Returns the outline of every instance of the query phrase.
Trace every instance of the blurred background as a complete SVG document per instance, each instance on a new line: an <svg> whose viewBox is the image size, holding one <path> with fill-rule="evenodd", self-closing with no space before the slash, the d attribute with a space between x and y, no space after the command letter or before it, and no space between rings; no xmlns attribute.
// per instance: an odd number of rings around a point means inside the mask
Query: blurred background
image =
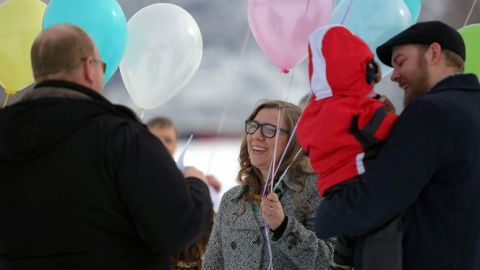
<svg viewBox="0 0 480 270"><path fill-rule="evenodd" d="M176 0L174 1L160 1L178 5L190 13L198 24L202 34L204 51L200 66L190 82L173 99L156 109L145 112L144 121L158 115L166 115L174 121L182 134L216 135L219 128L222 135L239 135L243 129L243 122L254 105L260 99L286 99L296 104L309 90L305 61L289 74L282 74L260 49L249 30L247 19L247 0L230 1L220 0ZM474 0L423 0L419 21L432 20L441 20L458 29L463 26ZM138 109L128 95L118 70L105 87L104 93L112 102L124 104L137 111ZM159 2L152 0L118 0L123 9L127 20L135 13L144 7ZM401 110L402 92L385 77L377 91L388 94L394 101L397 108ZM476 4L468 24L480 22L480 4ZM12 98L11 103L30 90L26 89L19 92ZM223 127L219 127L226 105L228 106L223 123Z"/></svg>
<svg viewBox="0 0 480 270"><path fill-rule="evenodd" d="M195 18L202 34L204 45L202 61L197 72L185 88L174 98L159 108L145 113L145 120L158 115L167 115L176 123L181 133L187 134L192 133L207 134L216 133L219 128L222 134L237 134L243 131L243 122L259 99L285 99L296 104L309 90L306 60L289 74L283 74L271 62L260 49L249 30L247 19L247 0L228 1L222 0L180 0L178 1L163 1L181 6ZM423 0L419 21L430 20L441 20L458 29L462 27L474 0ZM135 109L135 105L130 100L118 72L105 89L105 94L110 100L127 105ZM401 109L403 94L402 90L385 78L378 88L380 92L386 93L394 99L397 108ZM119 0L120 4L124 9L127 20L138 10L145 6L159 2L151 0ZM480 4L477 4L472 14L468 24L480 22ZM226 103L228 106L222 128L219 126Z"/></svg>
<svg viewBox="0 0 480 270"><path fill-rule="evenodd" d="M161 2L172 3L181 7L191 14L198 24L203 38L203 54L200 66L190 82L170 101L156 109L146 111L143 120L147 121L156 116L166 116L175 123L183 138L193 133L195 137L186 155L186 163L195 165L201 169L216 175L224 185L223 192L233 185L236 174L238 150L244 121L256 103L261 99L281 99L296 103L309 92L306 60L288 74L281 73L260 49L250 32L247 20L247 0L173 0ZM423 0L419 21L440 20L459 30L465 24L480 23L480 4L476 4L468 22L464 22L475 0ZM118 70L105 87L104 94L112 102L126 105L135 111L139 109L132 101L128 95ZM399 113L402 109L403 91L390 81L387 76L377 87L377 92L387 94L393 101ZM118 0L128 20L131 16L144 7L159 2L152 0ZM31 89L31 86L11 97L10 105ZM0 101L4 98L1 90ZM183 149L181 144L178 153ZM6 1L0 0L0 4Z"/></svg>

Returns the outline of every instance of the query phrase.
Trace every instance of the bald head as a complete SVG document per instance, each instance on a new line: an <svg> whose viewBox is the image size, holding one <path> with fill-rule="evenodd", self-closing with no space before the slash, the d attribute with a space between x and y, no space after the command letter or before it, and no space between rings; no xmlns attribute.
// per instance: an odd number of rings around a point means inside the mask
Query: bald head
<svg viewBox="0 0 480 270"><path fill-rule="evenodd" d="M31 50L31 59L33 74L36 82L51 79L63 79L76 81L82 77L82 64L87 58L98 59L98 52L92 40L85 31L76 26L68 24L58 24L47 29L40 34L33 43Z"/></svg>

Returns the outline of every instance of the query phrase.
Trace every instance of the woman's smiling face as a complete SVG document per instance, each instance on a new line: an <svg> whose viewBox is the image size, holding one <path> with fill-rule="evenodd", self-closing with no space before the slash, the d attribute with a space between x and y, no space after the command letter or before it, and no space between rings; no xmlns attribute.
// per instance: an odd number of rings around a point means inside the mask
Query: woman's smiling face
<svg viewBox="0 0 480 270"><path fill-rule="evenodd" d="M288 139L288 134L282 132L278 132L277 135L272 138L268 138L262 135L260 128L259 128L252 134L247 134L247 142L248 152L251 164L262 172L264 179L267 179L268 170L271 163L274 152L275 152L275 166L278 166L278 162L286 146ZM275 108L262 108L257 114L253 120L260 124L268 124L282 128L287 129L286 124L282 116L280 120L278 124L278 119L280 111ZM275 150L275 144L277 144L276 149L276 153Z"/></svg>

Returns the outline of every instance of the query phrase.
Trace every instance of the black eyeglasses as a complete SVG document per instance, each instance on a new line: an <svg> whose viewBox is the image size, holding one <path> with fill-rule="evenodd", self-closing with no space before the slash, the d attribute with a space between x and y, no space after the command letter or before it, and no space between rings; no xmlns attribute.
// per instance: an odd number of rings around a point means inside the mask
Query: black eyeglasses
<svg viewBox="0 0 480 270"><path fill-rule="evenodd" d="M246 120L245 123L245 132L248 134L253 134L260 128L261 133L264 137L271 138L275 137L277 130L286 134L288 134L289 130L282 128L280 128L274 125L268 124L261 124L257 122L254 120Z"/></svg>
<svg viewBox="0 0 480 270"><path fill-rule="evenodd" d="M103 73L105 74L107 66L107 64L101 60L97 59L96 59L92 57L93 58L91 58L93 62L97 62L101 64ZM88 57L85 57L81 58L81 61L85 61L89 58Z"/></svg>

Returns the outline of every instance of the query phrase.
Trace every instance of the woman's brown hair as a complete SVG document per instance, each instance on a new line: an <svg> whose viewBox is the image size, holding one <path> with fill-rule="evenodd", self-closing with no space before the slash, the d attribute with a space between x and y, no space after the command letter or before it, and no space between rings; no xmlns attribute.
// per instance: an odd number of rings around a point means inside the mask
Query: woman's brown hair
<svg viewBox="0 0 480 270"><path fill-rule="evenodd" d="M248 186L248 191L242 196L243 206L243 210L237 215L242 215L245 211L246 202L252 202L259 203L263 189L262 183L265 181L259 169L253 166L250 161L247 146L246 133L241 144L239 157L240 169L237 176L237 182L242 186ZM275 176L274 183L278 182L278 179L284 172L291 163L291 165L287 173L289 181L296 181L303 188L299 191L302 192L305 185L305 174L312 174L312 169L308 157L302 153L295 160L295 156L300 150L300 146L295 135L286 149L287 150L278 171ZM282 118L286 124L286 129L289 130L289 136L292 136L295 126L301 115L301 109L297 106L288 102L277 100L267 100L259 103L247 119L248 120L253 120L261 109L278 109ZM298 202L298 194L296 194L297 202L297 207L301 208Z"/></svg>

